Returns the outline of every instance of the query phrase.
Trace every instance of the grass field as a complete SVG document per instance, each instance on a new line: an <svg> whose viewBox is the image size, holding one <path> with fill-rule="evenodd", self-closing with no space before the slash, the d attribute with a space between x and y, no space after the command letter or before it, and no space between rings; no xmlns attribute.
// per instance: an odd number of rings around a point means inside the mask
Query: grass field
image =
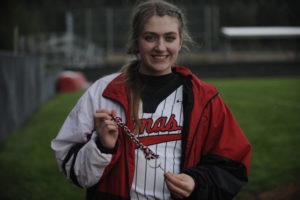
<svg viewBox="0 0 300 200"><path fill-rule="evenodd" d="M221 95L232 111L253 147L249 184L242 190L246 192L260 192L274 187L282 183L300 180L300 149L299 145L300 139L300 78L270 78L268 79L231 79L205 80L217 87ZM65 94L58 94L51 100L38 109L27 122L23 128L7 137L4 148L0 152L0 199L13 200L41 200L45 199L66 200L84 199L84 190L70 184L58 170L53 153L50 148L50 141L54 138L67 115L83 92L83 91Z"/></svg>
<svg viewBox="0 0 300 200"><path fill-rule="evenodd" d="M226 101L249 140L253 147L249 183L244 190L254 192L259 192L276 186L281 183L300 180L300 148L299 144L300 140L300 79L258 79L228 80L210 81L220 90L222 98Z"/></svg>

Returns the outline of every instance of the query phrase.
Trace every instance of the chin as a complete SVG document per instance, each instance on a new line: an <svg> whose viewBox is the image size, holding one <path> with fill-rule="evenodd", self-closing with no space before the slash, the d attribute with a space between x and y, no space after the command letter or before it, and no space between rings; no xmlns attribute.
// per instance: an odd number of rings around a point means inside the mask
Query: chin
<svg viewBox="0 0 300 200"><path fill-rule="evenodd" d="M167 71L170 67L171 66L166 64L160 65L156 65L158 64L150 66L153 70L162 72L163 71Z"/></svg>

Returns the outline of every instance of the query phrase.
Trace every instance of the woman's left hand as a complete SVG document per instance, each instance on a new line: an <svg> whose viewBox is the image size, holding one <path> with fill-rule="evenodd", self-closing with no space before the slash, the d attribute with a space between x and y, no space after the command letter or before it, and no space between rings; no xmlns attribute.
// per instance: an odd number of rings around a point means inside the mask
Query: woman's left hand
<svg viewBox="0 0 300 200"><path fill-rule="evenodd" d="M190 196L194 189L195 185L194 179L190 176L186 174L180 173L182 174L173 174L169 172L165 173L165 180L168 187L171 193L174 198L179 199L186 198Z"/></svg>

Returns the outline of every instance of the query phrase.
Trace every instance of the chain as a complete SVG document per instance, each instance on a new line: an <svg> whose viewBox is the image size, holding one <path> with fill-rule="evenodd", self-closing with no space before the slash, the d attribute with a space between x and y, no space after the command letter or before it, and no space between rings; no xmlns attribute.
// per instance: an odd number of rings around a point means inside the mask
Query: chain
<svg viewBox="0 0 300 200"><path fill-rule="evenodd" d="M144 154L146 159L148 160L152 159L156 159L160 156L156 154L147 146L146 146L139 141L138 139L129 129L122 121L120 117L116 117L112 116L112 120L117 123L118 126L124 130L124 131L129 137L138 147L138 148L142 150Z"/></svg>

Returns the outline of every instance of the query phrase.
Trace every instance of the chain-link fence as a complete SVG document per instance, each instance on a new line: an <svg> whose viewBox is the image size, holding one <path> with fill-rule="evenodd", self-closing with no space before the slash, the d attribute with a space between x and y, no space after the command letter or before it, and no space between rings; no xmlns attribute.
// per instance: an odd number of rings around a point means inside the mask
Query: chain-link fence
<svg viewBox="0 0 300 200"><path fill-rule="evenodd" d="M51 59L46 61L53 63L53 58L58 58L64 55L64 58L76 58L68 60L62 59L56 63L64 66L75 65L85 61L86 65L99 65L103 63L118 61L119 58L123 61L126 54L126 48L130 24L130 20L132 7L102 7L98 8L79 10L73 10L66 13L66 33L51 33L40 35L20 36L19 46L20 52L31 52L37 54L50 55ZM197 45L191 47L191 52L207 52L218 51L220 48L219 20L218 13L218 8L215 6L198 6L194 7L190 6L182 8L186 14L188 28ZM97 51L88 53L88 44L92 44ZM101 58L91 64L92 58L95 57ZM77 45L78 41L86 45ZM84 65L78 65L79 68Z"/></svg>
<svg viewBox="0 0 300 200"><path fill-rule="evenodd" d="M56 62L60 65L82 68L89 66L99 66L107 63L116 62L126 60L126 47L130 23L131 11L132 7L117 7L102 7L86 9L80 9L72 10L66 13L66 33L51 33L52 37L43 37L48 41L42 42L36 42L42 37L32 36L21 37L20 50L26 52L32 52L47 55L51 54L51 63L54 58L64 57ZM183 59L198 62L209 61L216 62L223 62L232 59L245 61L250 60L273 60L284 61L299 60L299 42L300 34L294 37L273 34L259 38L254 35L246 38L227 36L222 32L223 28L229 25L222 19L229 13L228 8L221 7L216 4L198 5L192 6L189 4L181 7L185 14L188 22L187 26L197 45L190 47L191 51L187 54L183 54ZM255 18L256 15L246 10L242 10L248 15L233 15L241 21L250 21L245 19L248 16ZM237 28L243 28L252 24L249 22L244 25L241 22ZM261 26L261 28L268 27L267 25ZM56 42L52 42L54 37ZM56 45L51 47L51 44Z"/></svg>
<svg viewBox="0 0 300 200"><path fill-rule="evenodd" d="M4 52L0 52L0 104L1 108L0 117L0 146L4 141L5 135L19 128L25 121L36 109L40 105L54 95L56 90L56 81L60 71L55 71L47 72L45 69L45 62L43 58L29 55L17 55L13 53Z"/></svg>
<svg viewBox="0 0 300 200"><path fill-rule="evenodd" d="M105 49L107 54L114 54L119 53L124 54L129 31L131 12L132 7L107 7L105 8L100 8L85 10L77 10L73 11L74 27L74 33L79 36L95 43ZM220 38L219 31L220 30L218 8L215 6L186 6L182 8L185 13L188 20L188 28L194 39L199 45L195 50L202 51L211 51L219 48L219 42Z"/></svg>

